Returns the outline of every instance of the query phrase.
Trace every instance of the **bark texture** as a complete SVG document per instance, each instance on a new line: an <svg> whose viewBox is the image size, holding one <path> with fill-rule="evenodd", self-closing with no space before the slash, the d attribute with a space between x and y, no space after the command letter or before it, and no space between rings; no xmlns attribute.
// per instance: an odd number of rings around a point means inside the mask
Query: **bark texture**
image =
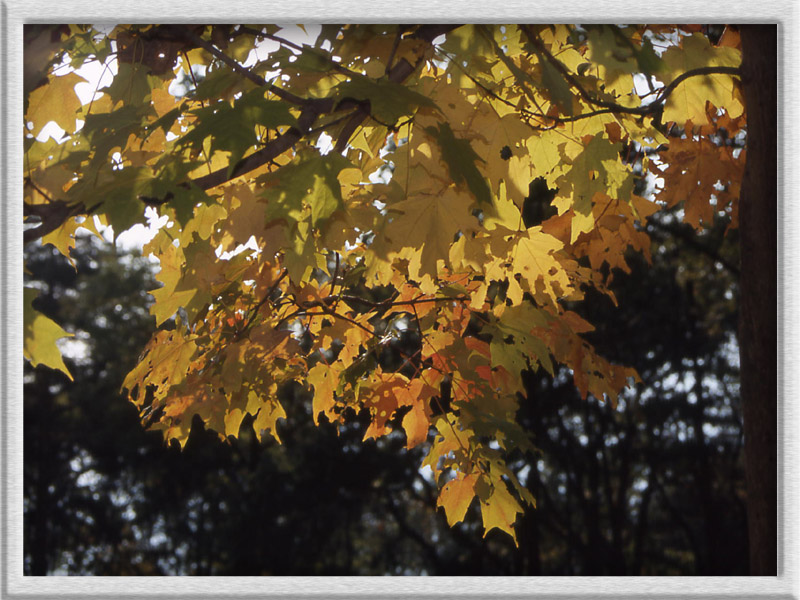
<svg viewBox="0 0 800 600"><path fill-rule="evenodd" d="M742 401L745 441L745 462L751 575L777 575L777 303L777 27L773 25L741 26L743 58L742 77L747 114L747 159L739 206L741 245L740 311L739 332Z"/></svg>

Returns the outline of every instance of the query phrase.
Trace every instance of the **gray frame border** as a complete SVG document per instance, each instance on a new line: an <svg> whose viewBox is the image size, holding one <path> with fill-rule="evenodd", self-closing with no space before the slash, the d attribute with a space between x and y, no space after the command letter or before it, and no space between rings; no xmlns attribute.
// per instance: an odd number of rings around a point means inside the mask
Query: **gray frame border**
<svg viewBox="0 0 800 600"><path fill-rule="evenodd" d="M0 478L0 598L133 598L167 597L212 598L217 596L295 598L334 597L449 598L466 597L539 598L784 598L800 599L800 489L798 440L790 434L800 430L800 407L786 400L786 389L797 389L798 371L785 369L800 341L796 313L798 297L787 276L798 268L796 243L800 214L795 204L798 176L785 159L788 143L798 132L798 37L800 12L793 0L766 0L757 4L747 0L731 0L714 8L689 0L666 0L648 8L622 0L581 0L560 5L539 0L510 0L492 5L490 14L481 0L456 0L435 4L427 0L392 1L341 0L328 4L315 0L297 0L278 5L245 0L228 7L211 0L140 0L136 2L75 0L58 4L44 0L12 1L0 2L2 107L0 167L3 193L0 234L2 285L0 308L1 431ZM436 577L379 578L375 577L283 577L268 579L253 577L149 577L26 577L22 576L22 383L19 354L22 338L22 229L15 225L21 222L22 166L21 140L16 133L22 118L22 24L33 22L99 22L525 22L700 22L779 23L779 153L778 266L778 338L779 466L778 513L780 537L778 543L779 577Z"/></svg>

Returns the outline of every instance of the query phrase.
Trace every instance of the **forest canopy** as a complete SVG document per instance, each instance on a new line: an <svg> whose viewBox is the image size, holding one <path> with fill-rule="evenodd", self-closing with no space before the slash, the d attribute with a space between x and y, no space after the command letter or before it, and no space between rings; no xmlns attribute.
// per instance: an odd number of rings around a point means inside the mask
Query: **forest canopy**
<svg viewBox="0 0 800 600"><path fill-rule="evenodd" d="M650 256L651 240L644 226L657 212L672 210L697 231L721 223L735 231L746 153L739 33L735 29L692 26L438 25L324 25L306 42L298 42L295 28L261 25L26 26L24 157L24 240L51 244L69 260L78 230L112 228L115 236L150 217L167 221L143 249L161 264L150 312L158 329L122 385L144 424L185 446L195 419L224 438L238 435L244 419L251 419L256 436L280 439L281 420L287 416L278 391L297 383L314 395L310 419L345 429L362 425L364 441L402 433L407 450L421 445L449 525L461 522L473 502L479 505L485 533L496 527L514 538L517 515L537 501L508 465L508 458L536 451L528 431L516 420L521 404L528 402L525 373L568 369L578 393L615 403L640 378L634 368L608 360L587 339L594 325L581 315L583 304L602 295L615 303L614 276L631 271L632 255ZM67 332L32 307L37 290L25 288L25 359L70 374L55 343ZM87 65L102 65L94 88L82 97ZM64 133L58 138L41 134L53 121Z"/></svg>

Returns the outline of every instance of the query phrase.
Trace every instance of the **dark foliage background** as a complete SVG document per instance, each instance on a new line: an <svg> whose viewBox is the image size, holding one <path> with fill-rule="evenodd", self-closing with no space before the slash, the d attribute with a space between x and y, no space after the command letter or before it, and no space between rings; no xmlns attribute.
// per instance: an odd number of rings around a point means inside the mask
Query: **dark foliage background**
<svg viewBox="0 0 800 600"><path fill-rule="evenodd" d="M747 551L736 329L738 262L736 236L723 237L724 223L698 236L667 212L647 227L654 241L652 267L640 257L630 256L631 274L616 273L613 286L620 306L598 296L578 307L597 328L590 339L609 359L636 367L644 381L614 409L594 399L580 400L568 373L526 373L528 395L518 415L539 448L538 455L516 457L514 464L539 504L524 515L519 531L519 548L497 529L482 540L479 512L473 506L465 523L449 529L442 511L436 511L433 485L419 469L420 453L405 450L401 434L362 444L363 427L356 423L338 435L332 427L312 425L309 394L297 385L279 390L289 418L278 425L283 444L257 442L247 421L239 439L225 443L196 423L185 451L165 446L159 433L145 431L133 406L119 395L120 384L153 331L146 291L157 287L149 262L82 238L74 253L77 271L50 247L28 246L26 283L42 290L35 306L74 334L68 361L74 383L56 371L24 365L24 573L28 574L163 575L371 575L375 574L492 575L747 575Z"/></svg>

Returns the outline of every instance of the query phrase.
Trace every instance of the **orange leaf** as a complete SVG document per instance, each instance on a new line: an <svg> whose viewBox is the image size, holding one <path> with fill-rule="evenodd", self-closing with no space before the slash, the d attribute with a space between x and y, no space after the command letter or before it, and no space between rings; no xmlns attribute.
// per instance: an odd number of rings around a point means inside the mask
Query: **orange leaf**
<svg viewBox="0 0 800 600"><path fill-rule="evenodd" d="M464 476L460 472L458 477L448 482L442 489L436 504L444 508L449 527L463 520L469 507L475 496L475 485L479 476L479 472Z"/></svg>

